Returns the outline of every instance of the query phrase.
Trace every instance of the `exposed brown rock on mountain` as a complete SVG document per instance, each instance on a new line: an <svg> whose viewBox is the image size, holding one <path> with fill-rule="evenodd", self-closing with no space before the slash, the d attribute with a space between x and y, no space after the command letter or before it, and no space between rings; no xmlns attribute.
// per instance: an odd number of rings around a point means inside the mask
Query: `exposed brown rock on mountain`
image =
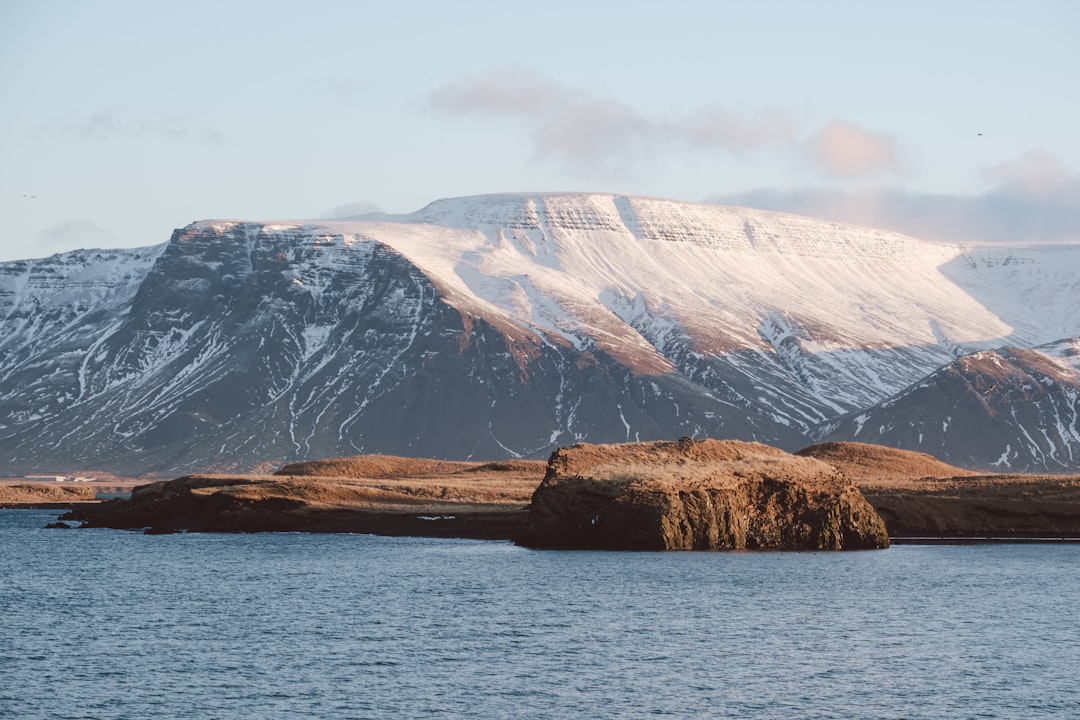
<svg viewBox="0 0 1080 720"><path fill-rule="evenodd" d="M800 458L758 443L686 439L676 442L637 443L622 445L579 445L553 453L543 484L534 492L524 544L536 546L655 550L670 549L848 549L888 547L889 541L882 519L851 484L830 465L811 458Z"/></svg>

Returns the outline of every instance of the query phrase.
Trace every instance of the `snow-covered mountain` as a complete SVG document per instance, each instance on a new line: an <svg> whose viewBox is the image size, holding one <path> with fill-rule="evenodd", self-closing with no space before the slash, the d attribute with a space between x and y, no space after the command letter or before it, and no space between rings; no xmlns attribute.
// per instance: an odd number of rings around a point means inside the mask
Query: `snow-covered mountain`
<svg viewBox="0 0 1080 720"><path fill-rule="evenodd" d="M926 452L955 465L995 469L1003 472L1019 470L1076 471L1080 466L1080 360L1080 338L1031 350L1011 347L965 355L891 398L829 424L827 439L861 441ZM996 450L1001 452L995 459L987 455Z"/></svg>
<svg viewBox="0 0 1080 720"><path fill-rule="evenodd" d="M455 457L543 456L559 444L698 436L754 439L793 449L833 431L967 354L1008 345L1025 349L1080 336L1080 246L976 247L927 243L898 234L769 212L602 194L490 195L442 200L408 216L370 215L352 220L288 222L204 221L177 231L166 245L131 251L78 251L43 260L0 264L0 457L9 471L65 467L170 473L206 468L239 469L303 458L368 452ZM1058 412L1072 451L1054 457L1080 457L1076 420ZM991 465L1006 451L987 442L968 464ZM1013 468L1044 469L1038 454L1017 454Z"/></svg>

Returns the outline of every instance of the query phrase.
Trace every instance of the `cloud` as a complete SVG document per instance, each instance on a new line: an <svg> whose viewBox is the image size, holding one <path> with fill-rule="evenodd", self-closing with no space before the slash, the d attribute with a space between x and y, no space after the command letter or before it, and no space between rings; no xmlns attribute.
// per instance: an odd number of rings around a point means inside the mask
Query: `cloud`
<svg viewBox="0 0 1080 720"><path fill-rule="evenodd" d="M582 101L580 93L548 81L535 72L521 69L492 71L486 76L447 85L432 92L429 101L436 107L453 112L469 112L492 113L512 116L554 115L560 105L574 105Z"/></svg>
<svg viewBox="0 0 1080 720"><path fill-rule="evenodd" d="M320 79L305 83L301 89L305 91L314 90L332 102L340 106L348 106L372 92L373 85L370 81L354 77Z"/></svg>
<svg viewBox="0 0 1080 720"><path fill-rule="evenodd" d="M794 122L784 113L777 110L768 110L748 119L732 111L714 107L706 107L679 121L668 123L670 133L697 147L721 146L733 154L737 154L773 145L790 145L795 143L797 134Z"/></svg>
<svg viewBox="0 0 1080 720"><path fill-rule="evenodd" d="M82 218L72 218L43 229L34 235L35 246L44 253L84 248L93 248L109 246L113 244L113 233L89 220Z"/></svg>
<svg viewBox="0 0 1080 720"><path fill-rule="evenodd" d="M899 174L898 149L896 140L890 136L867 131L835 118L812 137L807 144L809 154L819 167L838 177L849 178L884 172Z"/></svg>
<svg viewBox="0 0 1080 720"><path fill-rule="evenodd" d="M897 190L858 192L825 188L804 188L785 190L768 188L708 198L713 202L787 212L835 221L888 229L921 238L938 241L1003 243L1080 241L1080 175L1070 173L1052 154L1039 150L1027 153L1018 160L986 169L984 177L993 183L985 193L969 196L916 193Z"/></svg>
<svg viewBox="0 0 1080 720"><path fill-rule="evenodd" d="M323 213L320 217L327 219L336 219L347 218L372 213L378 213L383 211L377 205L365 200L359 200L357 201L339 205L334 208Z"/></svg>
<svg viewBox="0 0 1080 720"><path fill-rule="evenodd" d="M1035 149L1027 152L1017 160L1001 163L986 169L983 173L985 179L1013 192L1036 196L1052 196L1076 190L1077 177L1070 177L1067 170L1056 156L1041 149Z"/></svg>
<svg viewBox="0 0 1080 720"><path fill-rule="evenodd" d="M156 137L173 141L218 144L226 142L228 137L211 126L201 126L186 116L175 114L162 114L145 118L131 118L123 108L110 108L98 110L88 114L73 114L42 125L38 130L38 134L50 133L87 140L108 141L118 138L143 137Z"/></svg>
<svg viewBox="0 0 1080 720"><path fill-rule="evenodd" d="M794 123L781 111L771 111L751 116L716 107L701 108L684 117L668 118L650 116L623 102L593 95L555 83L532 71L519 69L494 71L485 76L453 83L437 89L429 96L429 103L436 108L453 114L473 114L513 119L525 125L532 134L534 154L537 159L555 159L574 172L613 174L628 172L633 163L664 145L677 144L697 149L719 149L735 154L772 146L790 145L795 142Z"/></svg>

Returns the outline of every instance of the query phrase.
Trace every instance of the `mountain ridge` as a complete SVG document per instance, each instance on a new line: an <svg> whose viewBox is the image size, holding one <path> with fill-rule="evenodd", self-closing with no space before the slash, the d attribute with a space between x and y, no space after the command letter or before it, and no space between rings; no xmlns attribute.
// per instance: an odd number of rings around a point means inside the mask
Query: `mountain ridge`
<svg viewBox="0 0 1080 720"><path fill-rule="evenodd" d="M0 428L0 454L12 468L38 468L41 462L113 463L157 471L246 470L256 465L360 452L468 457L540 457L561 444L711 436L755 440L795 449L820 437L829 423L883 401L964 355L1010 344L1029 348L1080 333L1080 245L1043 248L945 245L880 231L768 212L608 194L499 194L440 200L408 215L289 222L199 221L176 231L167 244L134 251L101 251L96 265L80 256L0 264L0 407L11 420ZM126 267L127 284L113 289L107 309L76 312L67 304L52 324L40 324L41 293L26 295L36 264L52 262L107 277Z"/></svg>

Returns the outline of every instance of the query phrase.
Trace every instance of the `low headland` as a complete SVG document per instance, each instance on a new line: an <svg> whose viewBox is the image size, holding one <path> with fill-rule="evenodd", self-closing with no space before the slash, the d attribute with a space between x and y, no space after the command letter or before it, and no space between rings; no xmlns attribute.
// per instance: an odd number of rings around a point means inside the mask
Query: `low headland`
<svg viewBox="0 0 1080 720"><path fill-rule="evenodd" d="M460 462L368 455L290 464L273 475L192 475L133 488L130 497L76 507L60 519L82 521L84 527L144 529L151 533L190 532L255 532L272 531L369 533L387 535L511 539L524 527L531 496L544 474L544 461Z"/></svg>
<svg viewBox="0 0 1080 720"><path fill-rule="evenodd" d="M966 542L1053 539L1080 540L1080 475L984 474L951 466L925 454L853 442L830 442L809 447L796 454L817 458L835 466L856 485L885 521L893 542Z"/></svg>
<svg viewBox="0 0 1080 720"><path fill-rule="evenodd" d="M72 505L61 520L81 522L82 526L142 529L149 533L299 531L513 540L536 547L631 549L850 549L888 546L888 542L937 542L1080 537L1080 476L985 475L952 467L924 454L856 443L825 443L791 454L759 443L684 439L679 441L599 445L582 444L556 451L548 461L461 462L369 455L287 464L274 475L192 475L135 487L128 498Z"/></svg>
<svg viewBox="0 0 1080 720"><path fill-rule="evenodd" d="M134 487L148 483L148 479L116 476L108 473L94 473L94 477L86 477L57 475L64 481L29 479L25 477L0 477L0 508L18 508L61 509L88 503L95 504L106 498L129 494ZM70 477L80 477L73 481Z"/></svg>
<svg viewBox="0 0 1080 720"><path fill-rule="evenodd" d="M82 484L78 485L40 482L19 481L0 482L0 508L66 508L76 504L97 502L97 491L93 488Z"/></svg>

